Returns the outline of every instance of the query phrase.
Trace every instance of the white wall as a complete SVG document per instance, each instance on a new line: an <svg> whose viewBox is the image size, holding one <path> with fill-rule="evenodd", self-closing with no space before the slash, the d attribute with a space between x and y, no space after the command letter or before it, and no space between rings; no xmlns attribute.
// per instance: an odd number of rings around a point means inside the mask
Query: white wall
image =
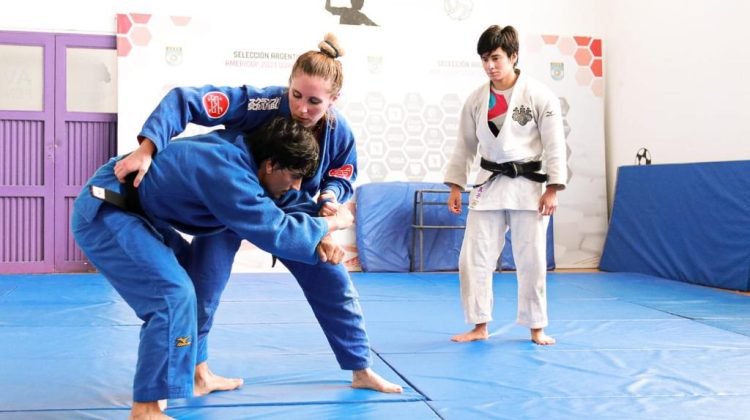
<svg viewBox="0 0 750 420"><path fill-rule="evenodd" d="M57 2L46 0L27 0L15 3L13 9L7 8L0 16L0 30L9 30L106 34L115 34L115 14L126 12L180 15L184 14L193 15L199 12L203 14L245 13L250 24L252 16L263 16L263 9L271 6L269 2L289 4L288 10L294 10L296 5L303 4L307 7L317 1L322 9L326 0L218 0L208 3L202 0L164 1L142 0L69 0ZM470 4L477 10L484 9L483 5L491 5L498 13L494 16L486 16L489 20L503 25L512 24L526 33L541 33L572 34L577 31L590 35L598 36L603 34L604 24L603 16L604 2L591 0L421 0L427 5ZM388 13L398 13L403 2L396 0L366 0L363 11L370 13L376 10L382 10ZM425 27L416 29L422 34L441 29ZM404 17L423 24L418 15L409 15ZM349 0L332 0L332 5L345 5Z"/></svg>
<svg viewBox="0 0 750 420"><path fill-rule="evenodd" d="M9 31L30 31L98 34L115 34L116 30L115 14L125 12L150 13L165 13L176 14L187 13L217 2L207 3L193 0L179 1L121 0L72 0L60 1L38 0L24 0L18 2L14 2L13 7L5 7L0 16L0 30Z"/></svg>
<svg viewBox="0 0 750 420"><path fill-rule="evenodd" d="M750 2L743 0L465 0L424 0L426 4L441 1L497 5L497 15L487 19L502 24L510 23L528 33L573 34L578 32L603 38L606 88L605 122L607 142L607 165L610 202L618 166L632 164L637 150L644 146L650 149L655 163L688 162L750 159L750 137L748 131L747 105L750 101L750 84L745 76L750 68L749 28ZM115 32L114 14L122 11L171 14L222 13L232 10L252 16L261 15L266 1L213 1L209 11L205 2L193 0L177 2L138 0L70 0L62 2L43 0L26 0L4 10L0 17L0 30L15 30L106 34ZM387 10L398 10L399 0L367 0L364 8L382 9L385 1L394 5ZM441 28L417 28L422 33ZM294 0L275 0L293 4ZM296 0L308 4L311 0Z"/></svg>
<svg viewBox="0 0 750 420"><path fill-rule="evenodd" d="M743 0L615 0L606 2L605 75L607 94L605 117L608 181L611 202L617 166L633 164L636 152L641 147L647 147L651 152L653 163L675 163L750 159L750 23L750 2Z"/></svg>

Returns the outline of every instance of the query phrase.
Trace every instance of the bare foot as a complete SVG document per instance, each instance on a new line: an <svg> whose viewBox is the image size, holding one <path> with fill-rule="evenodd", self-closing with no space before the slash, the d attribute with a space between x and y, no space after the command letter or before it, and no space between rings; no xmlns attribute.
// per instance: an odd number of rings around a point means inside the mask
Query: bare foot
<svg viewBox="0 0 750 420"><path fill-rule="evenodd" d="M205 395L215 391L227 391L236 389L242 386L244 382L243 379L237 378L227 378L216 375L210 371L206 361L196 365L194 381L194 396L200 396Z"/></svg>
<svg viewBox="0 0 750 420"><path fill-rule="evenodd" d="M468 332L461 334L456 335L451 338L452 341L457 342L468 342L488 339L489 336L486 323L481 324L477 324L474 329Z"/></svg>
<svg viewBox="0 0 750 420"><path fill-rule="evenodd" d="M160 401L150 401L152 402L134 402L130 413L129 420L168 420L173 418L164 414L160 407ZM167 400L160 400L163 401Z"/></svg>
<svg viewBox="0 0 750 420"><path fill-rule="evenodd" d="M360 389L369 389L386 393L402 393L403 391L402 387L396 384L390 383L381 377L369 368L353 371L352 380L352 387Z"/></svg>
<svg viewBox="0 0 750 420"><path fill-rule="evenodd" d="M531 339L535 344L542 345L552 345L556 343L555 339L545 334L543 328L536 329L531 329Z"/></svg>

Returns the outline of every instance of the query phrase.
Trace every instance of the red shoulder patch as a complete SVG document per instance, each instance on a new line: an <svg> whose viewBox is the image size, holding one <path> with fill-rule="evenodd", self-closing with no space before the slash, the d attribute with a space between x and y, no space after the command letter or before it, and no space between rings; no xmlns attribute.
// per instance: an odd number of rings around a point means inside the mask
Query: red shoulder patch
<svg viewBox="0 0 750 420"><path fill-rule="evenodd" d="M229 100L226 94L217 91L213 91L204 95L202 101L205 111L209 117L215 119L224 116L228 110L229 106Z"/></svg>
<svg viewBox="0 0 750 420"><path fill-rule="evenodd" d="M348 180L352 177L354 169L352 164L348 164L336 169L332 169L328 171L328 176L340 178Z"/></svg>

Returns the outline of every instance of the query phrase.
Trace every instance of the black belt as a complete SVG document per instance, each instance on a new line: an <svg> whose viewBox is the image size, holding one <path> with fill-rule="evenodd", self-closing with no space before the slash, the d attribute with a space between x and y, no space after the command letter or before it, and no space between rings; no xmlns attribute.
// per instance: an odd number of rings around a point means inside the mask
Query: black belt
<svg viewBox="0 0 750 420"><path fill-rule="evenodd" d="M535 182L544 183L548 181L548 175L543 173L538 172L542 166L540 161L518 162L495 163L482 158L480 162L480 167L493 173L486 181L480 184L474 185L474 187L478 187L489 182L497 176L501 175L506 176L511 178L522 177L526 178Z"/></svg>
<svg viewBox="0 0 750 420"><path fill-rule="evenodd" d="M113 191L102 187L91 185L90 190L92 196L128 212L136 214L143 217L146 217L145 213L142 208L137 190L133 185L137 172L134 172L126 176L125 183L120 185L120 192Z"/></svg>

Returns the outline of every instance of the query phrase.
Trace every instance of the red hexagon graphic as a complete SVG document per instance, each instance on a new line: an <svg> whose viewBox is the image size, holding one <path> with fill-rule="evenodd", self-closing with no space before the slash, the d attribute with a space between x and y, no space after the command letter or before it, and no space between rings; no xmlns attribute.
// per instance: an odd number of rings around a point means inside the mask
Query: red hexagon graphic
<svg viewBox="0 0 750 420"><path fill-rule="evenodd" d="M130 38L134 45L141 46L147 46L151 39L151 35L147 27L144 26L134 27L130 35Z"/></svg>
<svg viewBox="0 0 750 420"><path fill-rule="evenodd" d="M170 16L170 17L172 21L175 26L186 26L190 23L191 17L181 16Z"/></svg>
<svg viewBox="0 0 750 420"><path fill-rule="evenodd" d="M590 37L574 36L575 42L576 40L577 45L582 46L588 46L592 38Z"/></svg>
<svg viewBox="0 0 750 420"><path fill-rule="evenodd" d="M602 49L601 39L594 39L590 45L590 49L594 57L600 57L602 56L602 52L601 47Z"/></svg>
<svg viewBox="0 0 750 420"><path fill-rule="evenodd" d="M127 57L132 49L132 45L128 39L124 36L117 36L117 52L118 56L123 57Z"/></svg>
<svg viewBox="0 0 750 420"><path fill-rule="evenodd" d="M594 80L591 85L592 92L593 92L595 96L599 97L603 97L604 95L604 80L600 78L598 79L594 79Z"/></svg>
<svg viewBox="0 0 750 420"><path fill-rule="evenodd" d="M543 39L545 44L547 44L552 45L556 43L559 37L560 36L554 35L542 35L542 39Z"/></svg>
<svg viewBox="0 0 750 420"><path fill-rule="evenodd" d="M575 60L581 66L585 66L589 64L593 58L591 53L588 48L579 48L576 52L574 56Z"/></svg>
<svg viewBox="0 0 750 420"><path fill-rule="evenodd" d="M132 26L132 22L128 16L124 14L117 14L117 34L127 34Z"/></svg>
<svg viewBox="0 0 750 420"><path fill-rule="evenodd" d="M588 86L594 78L589 68L585 67L579 67L576 72L575 77L578 84L582 86Z"/></svg>
<svg viewBox="0 0 750 420"><path fill-rule="evenodd" d="M595 77L602 77L603 70L602 68L602 64L603 64L601 59L595 59L590 66L593 73Z"/></svg>
<svg viewBox="0 0 750 420"><path fill-rule="evenodd" d="M541 51L544 45L543 39L538 36L527 36L525 43L526 48L528 52L536 53Z"/></svg>
<svg viewBox="0 0 750 420"><path fill-rule="evenodd" d="M557 45L559 50L563 55L568 56L572 56L576 49L576 44L573 39L574 38L568 37L561 37Z"/></svg>
<svg viewBox="0 0 750 420"><path fill-rule="evenodd" d="M151 17L151 15L149 14L141 14L131 13L130 15L134 23L139 24L147 24Z"/></svg>

